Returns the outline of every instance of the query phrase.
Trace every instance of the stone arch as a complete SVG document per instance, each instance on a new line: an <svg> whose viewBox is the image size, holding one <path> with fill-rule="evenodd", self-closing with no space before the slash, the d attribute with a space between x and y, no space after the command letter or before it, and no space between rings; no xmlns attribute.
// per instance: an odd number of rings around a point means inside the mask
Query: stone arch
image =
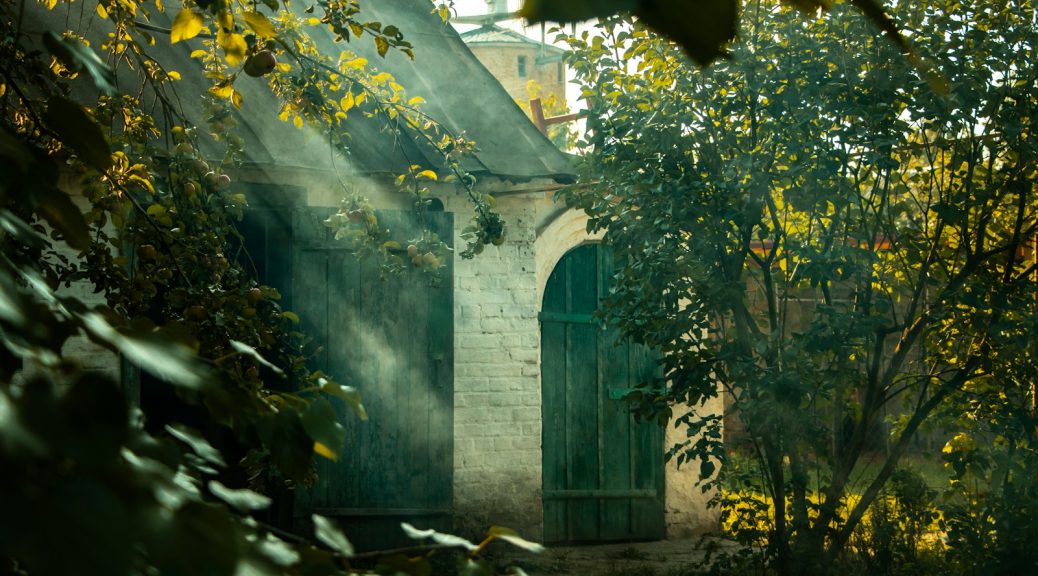
<svg viewBox="0 0 1038 576"><path fill-rule="evenodd" d="M535 241L535 258L537 289L536 301L538 312L541 307L546 284L553 270L564 255L577 246L592 241L600 241L602 237L602 232L597 232L593 234L587 232L588 217L583 211L570 209L565 211L552 220L537 237Z"/></svg>

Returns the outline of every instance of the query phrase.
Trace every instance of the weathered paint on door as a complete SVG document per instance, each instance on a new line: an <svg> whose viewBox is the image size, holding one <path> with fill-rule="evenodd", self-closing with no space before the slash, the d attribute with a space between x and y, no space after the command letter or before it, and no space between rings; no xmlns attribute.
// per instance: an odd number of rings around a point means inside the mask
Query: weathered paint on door
<svg viewBox="0 0 1038 576"><path fill-rule="evenodd" d="M542 309L543 492L545 541L552 542L590 542L659 539L665 536L663 493L662 428L652 423L636 421L621 396L624 391L658 374L654 353L642 346L625 342L616 345L616 332L604 329L591 317L606 294L613 264L612 252L605 246L589 243L566 253L547 282Z"/></svg>
<svg viewBox="0 0 1038 576"><path fill-rule="evenodd" d="M281 262L281 267L290 271L290 302L302 320L302 329L320 349L310 366L359 389L370 420L362 423L349 407L336 400L337 413L347 432L346 447L337 462L318 458L318 480L311 489L297 490L294 514L298 523L305 523L312 512L338 519L353 542L363 549L368 542L384 546L400 535L400 522L406 521L421 527L449 528L452 499L453 431L453 314L452 259L448 257L436 283L417 268L383 278L372 259L358 262L345 242L335 240L323 222L333 209L298 208L292 213L291 262ZM420 225L409 212L379 211L379 222L401 240L415 236ZM425 225L445 239L452 238L453 222L451 213L436 212L425 215ZM283 243L285 236L275 230L267 234ZM288 250L282 243L275 250Z"/></svg>

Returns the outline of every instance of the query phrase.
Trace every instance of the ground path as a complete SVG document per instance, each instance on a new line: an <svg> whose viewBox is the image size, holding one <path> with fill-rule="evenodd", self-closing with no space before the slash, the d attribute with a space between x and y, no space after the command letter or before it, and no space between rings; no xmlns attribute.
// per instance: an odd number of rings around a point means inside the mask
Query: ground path
<svg viewBox="0 0 1038 576"><path fill-rule="evenodd" d="M701 568L709 551L733 550L738 546L729 541L711 537L698 537L689 539L582 546L552 546L540 555L505 552L491 561L498 566L517 565L530 576L569 575L598 576L681 576L694 573L696 568Z"/></svg>

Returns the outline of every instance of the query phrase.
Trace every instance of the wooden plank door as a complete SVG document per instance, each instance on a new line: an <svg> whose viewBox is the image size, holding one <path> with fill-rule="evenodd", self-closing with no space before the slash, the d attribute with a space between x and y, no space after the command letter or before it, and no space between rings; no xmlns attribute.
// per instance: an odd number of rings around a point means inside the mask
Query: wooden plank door
<svg viewBox="0 0 1038 576"><path fill-rule="evenodd" d="M590 243L568 252L553 271L546 287L541 315L543 436L543 489L545 540L549 542L592 542L659 539L665 536L663 497L663 430L652 422L637 422L622 397L625 391L659 375L654 354L643 346L624 341L618 344L616 332L602 328L592 315L606 294L613 267L612 252L605 246Z"/></svg>
<svg viewBox="0 0 1038 576"><path fill-rule="evenodd" d="M313 512L337 519L359 550L403 541L399 523L406 521L420 527L451 528L453 449L453 319L452 258L448 257L436 281L418 269L383 276L372 259L358 261L344 241L336 241L322 222L334 209L300 208L294 211L292 229L290 301L301 319L303 332L313 339L313 348L319 349L310 366L359 389L370 420L363 422L344 403L333 399L339 417L347 431L346 447L336 462L318 457L318 479L312 488L298 490L294 510L297 525L305 524ZM379 222L402 241L417 235L421 224L407 211L379 211ZM451 213L433 212L425 215L424 225L446 240L453 237L453 221ZM289 250L285 244L275 249Z"/></svg>

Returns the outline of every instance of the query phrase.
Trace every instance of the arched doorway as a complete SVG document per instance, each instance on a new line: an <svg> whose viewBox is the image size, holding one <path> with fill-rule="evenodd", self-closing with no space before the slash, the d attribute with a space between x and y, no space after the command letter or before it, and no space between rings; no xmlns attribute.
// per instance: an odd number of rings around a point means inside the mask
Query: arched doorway
<svg viewBox="0 0 1038 576"><path fill-rule="evenodd" d="M607 293L613 267L613 255L607 246L587 243L568 252L555 267L545 288L541 314L542 410L543 424L542 455L545 542L590 542L661 539L666 535L663 500L664 472L662 455L663 429L653 423L637 422L622 397L627 390L659 374L654 354L645 347L626 342L616 345L616 333L602 328L592 315Z"/></svg>

